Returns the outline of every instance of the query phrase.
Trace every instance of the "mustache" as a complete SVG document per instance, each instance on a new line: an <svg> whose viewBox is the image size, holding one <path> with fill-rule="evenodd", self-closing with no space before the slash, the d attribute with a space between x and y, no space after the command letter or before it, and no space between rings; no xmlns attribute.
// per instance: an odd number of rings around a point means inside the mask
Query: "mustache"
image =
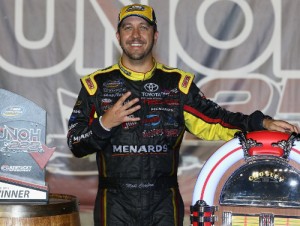
<svg viewBox="0 0 300 226"><path fill-rule="evenodd" d="M144 44L146 43L142 40L138 38L134 38L134 39L129 40L125 43L129 44L136 43L142 44Z"/></svg>

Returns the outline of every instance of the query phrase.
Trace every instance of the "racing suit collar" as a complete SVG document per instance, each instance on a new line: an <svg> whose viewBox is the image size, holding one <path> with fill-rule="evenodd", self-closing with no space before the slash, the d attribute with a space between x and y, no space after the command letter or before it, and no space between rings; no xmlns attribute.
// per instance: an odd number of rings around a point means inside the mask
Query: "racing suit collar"
<svg viewBox="0 0 300 226"><path fill-rule="evenodd" d="M157 67L157 63L154 58L153 60L154 64L153 68L149 71L145 73L137 72L131 70L125 67L121 62L121 60L120 59L118 64L121 72L126 78L127 78L131 80L137 81L150 79L153 75L155 73L153 73Z"/></svg>

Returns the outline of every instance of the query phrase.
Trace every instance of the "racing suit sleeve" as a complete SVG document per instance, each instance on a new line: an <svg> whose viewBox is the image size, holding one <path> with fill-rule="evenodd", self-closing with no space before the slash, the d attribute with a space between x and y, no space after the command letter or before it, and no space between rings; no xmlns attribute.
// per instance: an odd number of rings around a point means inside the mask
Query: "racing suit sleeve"
<svg viewBox="0 0 300 226"><path fill-rule="evenodd" d="M187 95L187 99L184 106L184 118L186 127L188 131L196 136L201 139L208 140L222 140L227 141L233 138L235 133L239 131L247 131L264 130L262 125L263 119L268 116L265 116L262 112L258 111L253 112L251 115L246 115L239 112L236 113L228 111L218 105L214 102L210 100L205 98L198 88L195 83L192 83L189 91Z"/></svg>
<svg viewBox="0 0 300 226"><path fill-rule="evenodd" d="M95 97L88 94L85 88L82 88L80 92L72 113L70 117L68 125L69 129L67 137L69 147L73 154L77 157L81 157L100 151L106 144L111 136L112 131L108 131L101 127L99 120L99 116L97 116L95 103L94 98Z"/></svg>

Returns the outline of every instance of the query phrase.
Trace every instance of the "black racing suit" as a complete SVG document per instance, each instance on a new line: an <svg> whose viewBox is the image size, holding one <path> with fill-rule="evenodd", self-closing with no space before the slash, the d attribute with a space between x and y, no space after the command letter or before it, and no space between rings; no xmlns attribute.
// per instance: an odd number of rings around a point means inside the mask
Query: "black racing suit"
<svg viewBox="0 0 300 226"><path fill-rule="evenodd" d="M157 63L152 70L145 74L130 71L119 63L107 68L96 72L81 79L83 85L69 121L68 143L71 150L76 157L81 157L95 153L99 172L99 183L98 192L95 203L94 215L95 225L100 226L116 226L121 225L144 226L152 225L161 226L179 226L183 224L184 206L178 187L177 178L177 172L180 146L185 131L188 131L202 139L209 140L230 140L238 130L250 131L263 129L262 122L264 116L259 110L249 116L238 113L230 113L204 97L194 83L192 74ZM134 113L134 117L140 117L141 121L124 123L107 132L100 124L99 119L126 91L132 91L131 99L138 97L141 109Z"/></svg>

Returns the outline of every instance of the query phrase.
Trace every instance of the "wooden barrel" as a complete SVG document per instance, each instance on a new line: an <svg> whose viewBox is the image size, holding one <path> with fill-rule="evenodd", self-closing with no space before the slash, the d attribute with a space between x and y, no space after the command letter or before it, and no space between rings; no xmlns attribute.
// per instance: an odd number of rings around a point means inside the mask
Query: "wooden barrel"
<svg viewBox="0 0 300 226"><path fill-rule="evenodd" d="M78 202L76 197L74 196L62 194L49 194L49 202L44 204L43 203L27 204L10 204L0 205L0 225L3 226L80 226L80 220Z"/></svg>

